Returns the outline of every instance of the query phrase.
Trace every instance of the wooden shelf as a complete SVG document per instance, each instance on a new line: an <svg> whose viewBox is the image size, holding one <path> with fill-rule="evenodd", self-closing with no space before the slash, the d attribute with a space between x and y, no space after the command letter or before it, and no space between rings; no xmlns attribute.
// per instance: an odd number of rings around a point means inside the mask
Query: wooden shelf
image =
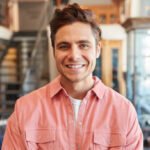
<svg viewBox="0 0 150 150"><path fill-rule="evenodd" d="M121 25L126 29L127 33L128 31L137 29L150 28L150 17L146 17L148 18L129 18Z"/></svg>

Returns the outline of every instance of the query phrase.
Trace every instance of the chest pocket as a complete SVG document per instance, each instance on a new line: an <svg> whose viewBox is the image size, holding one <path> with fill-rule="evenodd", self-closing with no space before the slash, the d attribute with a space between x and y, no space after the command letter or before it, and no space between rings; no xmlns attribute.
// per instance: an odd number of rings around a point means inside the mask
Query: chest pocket
<svg viewBox="0 0 150 150"><path fill-rule="evenodd" d="M30 129L32 130L27 130L26 132L26 136L27 150L49 150L47 149L53 150L54 148L54 143L56 139L56 134L54 129Z"/></svg>
<svg viewBox="0 0 150 150"><path fill-rule="evenodd" d="M124 148L126 141L125 135L118 133L108 133L94 132L94 148L92 149L97 150L124 150Z"/></svg>

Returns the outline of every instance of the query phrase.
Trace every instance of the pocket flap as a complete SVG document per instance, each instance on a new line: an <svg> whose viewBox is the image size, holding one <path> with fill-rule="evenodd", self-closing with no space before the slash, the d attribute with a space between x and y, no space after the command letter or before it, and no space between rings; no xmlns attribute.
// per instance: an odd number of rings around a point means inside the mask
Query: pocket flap
<svg viewBox="0 0 150 150"><path fill-rule="evenodd" d="M56 138L55 131L54 129L48 130L50 129L28 129L30 130L26 130L26 139L27 141L31 141L37 143L44 143L52 141L55 141Z"/></svg>
<svg viewBox="0 0 150 150"><path fill-rule="evenodd" d="M124 146L126 143L126 139L125 135L124 135L120 133L110 133L98 132L94 132L94 143L102 145L107 147L111 147L115 146L113 147L117 146L115 147L120 146Z"/></svg>

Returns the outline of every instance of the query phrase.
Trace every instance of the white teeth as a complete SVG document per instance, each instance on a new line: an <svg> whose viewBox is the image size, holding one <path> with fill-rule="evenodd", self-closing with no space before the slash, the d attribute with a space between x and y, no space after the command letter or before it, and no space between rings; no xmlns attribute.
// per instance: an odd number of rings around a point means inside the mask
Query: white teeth
<svg viewBox="0 0 150 150"><path fill-rule="evenodd" d="M67 67L75 69L81 68L83 65L67 65Z"/></svg>

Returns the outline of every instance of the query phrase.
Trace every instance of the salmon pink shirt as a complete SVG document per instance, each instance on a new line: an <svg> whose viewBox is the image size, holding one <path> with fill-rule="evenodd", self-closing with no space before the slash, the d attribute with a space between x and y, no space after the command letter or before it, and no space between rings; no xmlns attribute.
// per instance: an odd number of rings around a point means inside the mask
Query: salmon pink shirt
<svg viewBox="0 0 150 150"><path fill-rule="evenodd" d="M76 122L74 112L69 96L65 90L60 83L60 77L58 77L47 85L27 95L20 98L16 103L15 108L13 113L8 120L7 126L2 147L2 150L109 150L143 150L143 136L137 119L137 115L135 110L133 106L130 101L116 92L109 88L104 85L97 77L92 77L95 81L94 87L88 92L82 101L79 109L78 116Z"/></svg>

